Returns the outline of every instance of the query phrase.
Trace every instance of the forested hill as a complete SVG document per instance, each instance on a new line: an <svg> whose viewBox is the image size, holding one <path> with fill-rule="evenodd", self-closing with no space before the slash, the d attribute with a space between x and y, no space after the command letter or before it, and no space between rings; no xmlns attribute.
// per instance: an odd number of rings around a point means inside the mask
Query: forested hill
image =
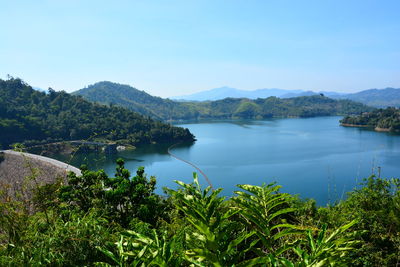
<svg viewBox="0 0 400 267"><path fill-rule="evenodd" d="M362 104L347 100L335 100L319 95L315 96L307 96L283 99L275 97L271 97L263 99L258 99L254 100L244 99L229 98L222 100L207 102L201 102L197 104L202 110L202 117L207 118L254 118L259 119L277 117L308 117L353 114L358 114L363 111L370 110L373 109Z"/></svg>
<svg viewBox="0 0 400 267"><path fill-rule="evenodd" d="M153 143L165 143L183 141L194 141L194 136L186 129L172 126L149 118L121 107L114 106L110 107L89 102L78 96L73 96L65 92L56 92L50 89L48 94L37 91L19 79L12 78L8 80L0 80L0 143L5 149L9 145L16 142L26 142L30 140L45 140L49 141L87 139L95 136L104 140L117 141L128 144L137 145Z"/></svg>
<svg viewBox="0 0 400 267"><path fill-rule="evenodd" d="M74 95L80 95L90 101L106 104L110 104L122 106L139 113L157 119L167 120L174 119L191 119L197 116L196 110L188 108L188 106L171 100L153 96L128 85L119 84L106 81L99 82L72 93Z"/></svg>
<svg viewBox="0 0 400 267"><path fill-rule="evenodd" d="M152 96L142 91L140 91L128 85L124 85L108 82L100 82L75 92L74 94L81 95L85 98L91 101L103 103L119 105L152 117L165 120L183 120L216 119L247 118L260 119L274 117L306 117L336 115L358 114L373 109L362 104L348 100L335 100L319 95L288 98L283 99L275 97L261 98L254 100L243 98L227 98L222 100L199 102L177 102L167 99Z"/></svg>
<svg viewBox="0 0 400 267"><path fill-rule="evenodd" d="M341 120L341 124L345 126L356 126L376 128L374 129L380 131L400 132L400 109L396 108L387 108L385 109L380 109L370 112L366 113L356 116L348 116Z"/></svg>

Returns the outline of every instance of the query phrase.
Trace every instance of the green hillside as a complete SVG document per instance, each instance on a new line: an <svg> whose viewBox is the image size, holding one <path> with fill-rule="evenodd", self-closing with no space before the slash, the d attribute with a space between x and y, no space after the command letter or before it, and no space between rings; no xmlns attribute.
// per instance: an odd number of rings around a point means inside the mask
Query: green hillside
<svg viewBox="0 0 400 267"><path fill-rule="evenodd" d="M71 95L65 92L57 92L50 90L48 94L37 91L19 79L12 78L8 80L0 80L0 143L4 147L16 142L34 141L30 143L45 140L50 141L86 139L95 136L104 140L119 141L127 144L136 145L155 143L162 143L182 141L193 141L195 137L186 129L172 126L149 118L121 107L114 106L110 107L89 102L80 97Z"/></svg>
<svg viewBox="0 0 400 267"><path fill-rule="evenodd" d="M130 86L106 81L96 83L85 88L72 93L74 95L80 95L89 100L95 102L122 106L146 116L149 116L156 119L168 120L173 119L191 119L198 116L198 114L195 110L190 108L190 105L185 105L171 100L153 96Z"/></svg>
<svg viewBox="0 0 400 267"><path fill-rule="evenodd" d="M275 97L271 97L264 99L258 99L254 100L244 99L229 98L222 100L198 103L197 105L205 110L201 115L204 118L255 118L259 119L277 117L307 117L324 116L350 114L357 114L363 111L372 110L371 108L359 103L348 100L335 100L318 95L314 96L307 96L283 99Z"/></svg>
<svg viewBox="0 0 400 267"><path fill-rule="evenodd" d="M227 98L222 100L199 102L177 102L167 99L152 96L143 91L134 88L128 85L123 85L110 82L100 82L89 86L73 93L94 102L119 105L153 118L167 120L190 120L213 119L226 119L239 118L260 119L274 117L307 117L336 115L359 114L360 112L371 111L371 108L359 103L348 100L334 100L320 95L306 96L282 99L275 97L270 97L263 99L252 100L244 98Z"/></svg>

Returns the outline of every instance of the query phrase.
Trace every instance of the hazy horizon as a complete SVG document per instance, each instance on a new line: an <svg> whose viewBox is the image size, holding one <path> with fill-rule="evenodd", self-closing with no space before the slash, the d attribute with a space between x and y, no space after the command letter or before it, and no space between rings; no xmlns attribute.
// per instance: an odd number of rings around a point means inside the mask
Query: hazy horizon
<svg viewBox="0 0 400 267"><path fill-rule="evenodd" d="M242 91L249 91L266 90L287 90L288 92L293 91L312 91L316 93L322 92L326 92L343 93L343 94L350 93L355 93L367 90L376 89L380 90L390 88L400 89L400 88L391 87L379 88L368 88L360 90L352 91L353 92L347 91L335 91L331 90L331 91L322 90L314 89L316 90L306 89L302 89L298 88L296 89L274 88L262 88L246 89L238 88L231 86L224 85L215 88L211 88L199 91L192 92L179 95L170 95L162 96L153 94L150 92L136 87L129 84L126 84L113 81L98 81L97 83L100 82L109 82L121 84L130 86L137 89L141 91L144 91L149 94L153 96L156 96L166 98L174 98L182 96L192 95L205 92L223 88L236 89ZM46 91L49 89L40 87L30 84L25 80L20 77L15 77L11 75L11 77L16 78L20 78L26 82L35 89L37 90L41 90ZM71 93L88 87L96 83L93 83L91 84L85 85L85 86L76 90L72 90L66 91L70 93ZM61 91L56 88L51 88L57 91Z"/></svg>
<svg viewBox="0 0 400 267"><path fill-rule="evenodd" d="M0 78L6 78L6 74L21 78L34 87L72 92L99 81L109 81L130 85L153 95L167 97L186 95L225 86L246 90L254 90L264 88L277 88L291 90L333 91L351 93L373 88L400 87L400 1L336 1L278 2L256 1L236 2L212 1L192 2L186 1L150 2L128 1L72 1L32 1L4 2L0 11L0 22L3 26L0 47Z"/></svg>

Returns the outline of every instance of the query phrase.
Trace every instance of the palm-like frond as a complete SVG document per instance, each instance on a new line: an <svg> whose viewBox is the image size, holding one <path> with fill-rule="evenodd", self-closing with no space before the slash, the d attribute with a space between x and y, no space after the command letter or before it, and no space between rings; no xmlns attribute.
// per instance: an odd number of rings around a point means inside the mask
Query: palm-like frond
<svg viewBox="0 0 400 267"><path fill-rule="evenodd" d="M184 213L185 217L188 221L195 229L193 233L187 235L188 244L192 245L186 252L186 258L195 265L202 266L206 261L208 265L219 266L227 266L239 261L245 252L237 249L243 242L251 237L255 233L243 231L234 235L229 219L238 212L238 210L230 209L223 210L222 204L224 201L224 197L219 197L220 189L212 191L210 187L202 190L196 174L194 174L194 184L187 184L177 181L177 183L185 190L171 191L172 196L175 198L175 204L176 208ZM256 245L253 242L251 246Z"/></svg>
<svg viewBox="0 0 400 267"><path fill-rule="evenodd" d="M236 191L237 196L232 199L237 205L237 209L247 225L251 228L254 228L264 247L264 251L268 251L268 253L277 256L291 247L280 248L276 248L277 240L287 235L292 233L296 226L286 223L282 223L281 217L284 215L294 211L296 209L288 207L288 202L290 195L278 192L280 187L274 184L264 185L263 186L243 185L238 185L238 187L244 191Z"/></svg>

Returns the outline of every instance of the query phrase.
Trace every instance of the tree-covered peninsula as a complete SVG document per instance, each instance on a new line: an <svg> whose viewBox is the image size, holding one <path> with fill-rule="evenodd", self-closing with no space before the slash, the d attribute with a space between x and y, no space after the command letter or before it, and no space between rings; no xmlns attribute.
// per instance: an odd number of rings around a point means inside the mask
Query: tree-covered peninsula
<svg viewBox="0 0 400 267"><path fill-rule="evenodd" d="M371 112L366 112L356 116L348 116L344 118L340 121L341 125L345 126L362 127L366 127L373 128L377 131L400 132L400 109L391 107L388 108L375 110Z"/></svg>
<svg viewBox="0 0 400 267"><path fill-rule="evenodd" d="M158 121L131 111L122 107L104 105L92 103L78 96L73 96L65 92L57 92L50 89L48 93L40 92L35 90L20 79L11 78L7 80L0 80L0 145L6 148L11 144L17 142L27 142L31 144L44 141L49 142L69 140L93 139L94 137L101 140L119 142L136 146L144 144L159 143L169 143L189 141L193 141L194 137L188 130Z"/></svg>
<svg viewBox="0 0 400 267"><path fill-rule="evenodd" d="M122 106L145 115L158 119L167 120L190 120L213 119L262 119L276 117L308 117L338 115L358 114L364 112L373 110L373 108L367 106L350 100L336 100L320 95L307 96L288 98L279 98L275 97L261 98L254 100L243 98L227 98L222 100L198 102L179 102L152 96L144 92L130 86L109 82L100 82L77 91L72 94L83 96L86 99L95 102Z"/></svg>

